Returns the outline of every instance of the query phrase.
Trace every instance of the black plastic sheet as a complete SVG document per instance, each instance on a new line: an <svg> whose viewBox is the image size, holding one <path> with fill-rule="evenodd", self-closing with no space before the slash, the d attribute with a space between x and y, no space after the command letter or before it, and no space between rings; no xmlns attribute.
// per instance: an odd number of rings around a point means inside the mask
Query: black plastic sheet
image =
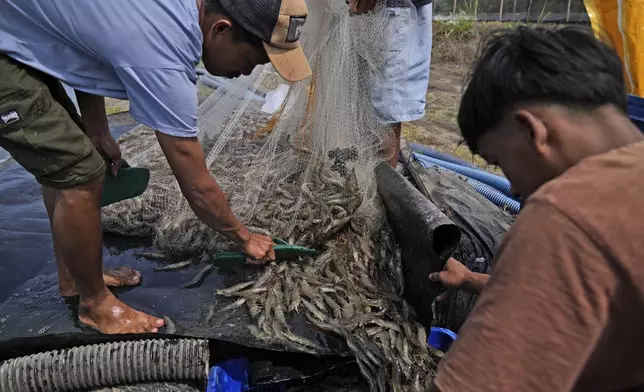
<svg viewBox="0 0 644 392"><path fill-rule="evenodd" d="M514 217L505 212L477 192L463 180L462 176L449 171L435 168L425 168L418 162L413 159L412 152L407 146L400 151L406 167L418 190L452 221L460 230L461 236L459 244L454 250L452 256L463 263L471 270L478 273L491 273L494 259L494 254L504 235L514 221ZM454 331L458 331L475 303L477 296L464 291L458 291L449 297L448 301L436 307L436 320L438 324Z"/></svg>
<svg viewBox="0 0 644 392"><path fill-rule="evenodd" d="M387 163L383 162L375 168L378 191L386 207L388 221L394 232L401 252L405 282L404 299L415 308L419 323L426 327L431 325L434 317L430 305L441 291L441 285L428 280L429 273L440 271L459 244L461 234L459 229L445 214L406 179Z"/></svg>
<svg viewBox="0 0 644 392"><path fill-rule="evenodd" d="M87 328L82 328L77 321L77 301L64 299L59 296L55 261L49 223L41 197L41 190L34 178L15 162L11 161L0 170L0 360L69 344L84 344L116 339L143 338L147 335L107 337ZM103 256L104 267L111 268L127 265L139 270L143 276L142 284L132 288L118 288L113 290L117 297L135 309L170 318L176 326L176 335L220 340L251 347L280 350L281 348L253 338L247 327L250 322L245 307L234 312L216 313L209 322L205 321L212 306L217 311L232 302L215 294L216 289L228 287L251 278L261 272L261 267L216 268L200 286L183 290L181 286L191 281L204 265L197 260L188 268L177 271L155 272L160 263L136 257L135 252L154 252L151 239L129 238L105 235L104 239ZM297 315L289 322L294 326L295 332L311 339L327 349L322 355L345 355L349 353L340 337L326 335ZM111 132L117 138L137 125L126 115L110 117ZM156 336L163 335L166 331L162 330Z"/></svg>
<svg viewBox="0 0 644 392"><path fill-rule="evenodd" d="M188 383L172 383L162 382L160 383L147 383L135 385L96 389L89 392L199 392L204 390L196 385Z"/></svg>

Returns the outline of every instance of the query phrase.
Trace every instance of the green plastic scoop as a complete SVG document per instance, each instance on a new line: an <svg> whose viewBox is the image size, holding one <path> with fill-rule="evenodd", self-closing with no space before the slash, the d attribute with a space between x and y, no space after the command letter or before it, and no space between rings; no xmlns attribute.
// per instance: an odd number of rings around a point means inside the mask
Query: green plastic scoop
<svg viewBox="0 0 644 392"><path fill-rule="evenodd" d="M276 257L276 261L289 261L296 260L300 257L307 256L315 256L318 252L314 249L294 245L290 245L286 242L277 238L273 238L275 245L273 247ZM234 266L245 265L248 256L242 252L222 252L215 255L211 263L220 266Z"/></svg>
<svg viewBox="0 0 644 392"><path fill-rule="evenodd" d="M127 162L123 161L122 165L118 172L116 177L113 176L109 167L107 168L101 200L101 207L103 207L124 200L140 196L147 188L150 177L150 173L148 169L142 168L131 167Z"/></svg>

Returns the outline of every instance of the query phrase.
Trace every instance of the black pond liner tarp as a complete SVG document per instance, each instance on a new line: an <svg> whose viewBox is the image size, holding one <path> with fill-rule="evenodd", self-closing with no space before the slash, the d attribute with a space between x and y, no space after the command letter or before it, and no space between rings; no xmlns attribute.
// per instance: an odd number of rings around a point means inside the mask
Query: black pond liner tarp
<svg viewBox="0 0 644 392"><path fill-rule="evenodd" d="M460 242L451 255L475 272L489 274L492 270L495 252L505 234L515 219L481 195L465 182L463 176L450 171L434 168L427 169L414 159L410 148L404 144L401 153L409 178L424 196L440 209L460 230L461 234ZM448 301L438 305L434 316L438 325L448 328L456 332L459 330L475 303L477 296L464 291L458 291L449 297Z"/></svg>
<svg viewBox="0 0 644 392"><path fill-rule="evenodd" d="M169 383L162 382L158 383L145 383L129 386L123 386L103 388L93 390L92 392L198 392L204 390L195 385L188 383L180 382L182 383Z"/></svg>
<svg viewBox="0 0 644 392"><path fill-rule="evenodd" d="M404 298L416 311L418 322L426 328L431 327L434 317L430 305L441 290L441 285L428 279L429 274L442 270L447 260L458 246L461 238L461 230L445 214L410 182L386 162L383 162L375 168L377 186L386 210L389 223L392 228L401 251L402 266L405 287Z"/></svg>
<svg viewBox="0 0 644 392"><path fill-rule="evenodd" d="M77 321L77 301L65 300L59 296L53 248L48 220L42 200L40 187L31 175L12 160L0 169L0 360L69 345L88 344L106 341L164 336L164 330L155 335L107 336L80 326ZM229 304L229 299L214 295L217 289L228 287L246 280L261 267L247 267L231 269L215 269L199 287L186 289L180 287L193 279L204 265L199 263L183 270L167 272L155 272L158 262L136 257L135 252L154 252L151 239L130 238L105 235L103 251L104 267L111 268L128 265L142 272L142 284L133 288L117 288L112 291L123 301L136 309L156 315L169 317L176 326L176 335L187 337L206 338L262 349L282 349L252 338L247 327L250 321L244 308L216 315L207 324L205 320L211 306L220 309ZM350 354L340 337L326 335L297 314L290 322L296 332L316 342L327 350L318 354L344 356ZM112 135L116 138L138 125L126 115L109 117Z"/></svg>
<svg viewBox="0 0 644 392"><path fill-rule="evenodd" d="M58 295L57 276L49 224L41 197L40 188L31 175L11 160L0 167L0 360L73 345L163 336L163 330L157 335L106 336L80 326L77 321L77 301L63 299ZM203 266L197 262L191 268L169 272L153 272L160 263L136 257L135 252L153 251L152 240L105 235L103 253L105 267L132 266L143 273L143 283L138 287L113 289L120 299L135 308L159 316L168 316L176 326L176 336L206 338L236 346L231 351L239 350L236 355L244 352L244 347L281 350L282 349L254 339L246 327L251 322L243 308L237 311L219 314L206 323L206 317L212 305L219 309L229 304L231 300L214 295L216 290L244 281L257 272L256 267L214 270L198 288L184 289L180 287L190 281ZM461 240L454 252L455 257L477 256L492 261L492 253L502 234L509 226L508 217L455 176L443 175L433 179L418 166L410 165L409 169L420 183L430 184L438 182L433 191L421 186L421 191L461 229ZM340 337L324 334L297 314L289 321L297 333L315 341L326 350L320 355L347 356L351 355ZM110 117L111 130L115 139L137 125L128 115ZM434 269L445 260L442 254L438 259L431 261L429 268ZM405 241L405 236L415 230L398 232L398 242ZM458 313L463 306L459 305L456 309L449 309L447 315ZM431 243L418 242L420 248L431 248ZM428 308L431 304L423 301L417 307ZM467 304L474 300L468 297Z"/></svg>

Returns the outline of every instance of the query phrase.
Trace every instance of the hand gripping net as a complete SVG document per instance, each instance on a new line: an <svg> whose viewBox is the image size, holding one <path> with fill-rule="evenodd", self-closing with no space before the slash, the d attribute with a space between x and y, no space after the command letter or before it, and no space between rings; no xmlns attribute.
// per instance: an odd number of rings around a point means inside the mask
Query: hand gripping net
<svg viewBox="0 0 644 392"><path fill-rule="evenodd" d="M400 255L388 226L375 184L374 166L393 155L393 129L379 120L369 100L375 83L385 83L384 72L405 72L408 64L384 64L388 50L407 50L403 41L393 46L401 31L392 31L391 14L382 7L368 16L350 16L345 0L311 0L302 44L313 69L312 79L290 85L286 98L273 115L262 111L265 96L283 82L270 65L257 68L252 75L229 81L202 75L199 83L202 101L197 114L201 140L209 170L225 192L235 213L252 231L263 232L292 243L321 249L320 256L302 263L281 263L267 267L253 282L237 290L220 290L218 294L233 297L231 307L247 307L255 324L249 328L256 338L279 343L289 350L317 353L316 344L292 333L287 320L291 312L300 312L319 328L341 335L356 357L371 391L426 390L435 366L428 352L424 329L414 319L413 312L400 297L403 289ZM208 257L219 251L232 249L234 245L198 220L184 199L151 129L141 126L119 139L123 155L132 165L151 169L150 188L138 199L124 201L102 209L104 231L131 236L154 236L156 247L165 253ZM410 20L416 18L415 8L408 2L402 10Z"/></svg>

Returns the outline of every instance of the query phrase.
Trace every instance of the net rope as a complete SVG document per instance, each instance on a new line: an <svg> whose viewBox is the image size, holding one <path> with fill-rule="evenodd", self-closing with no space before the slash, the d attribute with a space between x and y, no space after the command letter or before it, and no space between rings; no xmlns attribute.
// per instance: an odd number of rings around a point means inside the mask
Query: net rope
<svg viewBox="0 0 644 392"><path fill-rule="evenodd" d="M319 353L317 344L293 333L287 319L295 312L305 316L316 327L343 337L356 359L371 391L427 391L435 368L435 360L428 351L424 328L415 321L413 310L402 300L403 280L400 254L390 230L375 185L374 166L393 155L393 128L380 120L369 100L376 83L385 83L385 73L409 69L400 61L410 54L399 55L395 66L386 63L392 47L404 51L405 46L391 22L391 12L381 5L374 14L352 17L344 0L308 1L309 13L301 41L314 73L311 79L289 85L288 95L275 113L262 112L263 98L284 82L270 65L257 67L251 75L227 82L202 74L198 83L201 100L198 113L199 136L210 172L228 196L232 210L252 231L281 238L290 243L320 249L320 256L299 262L273 264L260 271L254 279L231 288L219 290L215 295L232 298L226 309L213 309L211 314L246 307L254 323L248 327L254 338L282 345L286 350ZM142 196L106 207L101 211L104 231L129 236L154 236L155 246L166 255L202 255L205 264L214 253L234 249L234 244L199 221L184 198L151 129L141 125L118 140L124 157L134 166L145 166L151 170L150 186ZM417 18L410 1L402 9L409 18Z"/></svg>

